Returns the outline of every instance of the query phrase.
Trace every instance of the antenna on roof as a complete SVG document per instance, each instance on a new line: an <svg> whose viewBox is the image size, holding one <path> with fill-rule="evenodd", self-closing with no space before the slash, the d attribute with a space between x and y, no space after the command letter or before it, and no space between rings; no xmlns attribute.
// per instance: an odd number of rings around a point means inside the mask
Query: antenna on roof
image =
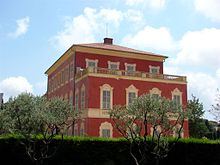
<svg viewBox="0 0 220 165"><path fill-rule="evenodd" d="M108 23L106 23L106 37L108 37Z"/></svg>

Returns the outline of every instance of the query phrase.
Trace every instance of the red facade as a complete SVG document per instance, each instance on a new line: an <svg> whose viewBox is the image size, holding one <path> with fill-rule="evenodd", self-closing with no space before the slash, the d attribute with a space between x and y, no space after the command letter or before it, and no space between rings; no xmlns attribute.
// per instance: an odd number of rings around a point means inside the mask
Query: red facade
<svg viewBox="0 0 220 165"><path fill-rule="evenodd" d="M112 41L107 38L107 42L102 43L74 45L65 52L46 72L48 76L48 98L56 96L68 99L75 107L83 112L83 120L74 127L70 133L77 135L119 137L119 132L114 128L114 124L109 117L108 113L113 105L124 105L129 104L130 98L130 93L135 95L137 97L146 93L158 94L167 98L172 99L176 96L181 104L187 106L187 88L186 77L169 75L163 74L163 63L167 57L147 52L140 51L112 44ZM188 137L188 121L186 120L183 127L184 137Z"/></svg>

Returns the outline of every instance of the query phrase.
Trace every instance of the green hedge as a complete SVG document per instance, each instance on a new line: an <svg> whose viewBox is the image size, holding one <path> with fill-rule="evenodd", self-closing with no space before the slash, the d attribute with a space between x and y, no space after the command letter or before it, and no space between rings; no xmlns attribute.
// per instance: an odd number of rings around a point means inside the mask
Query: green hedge
<svg viewBox="0 0 220 165"><path fill-rule="evenodd" d="M74 164L75 165L133 165L134 161L129 154L129 144L126 140L122 139L112 139L96 138L92 138L84 137L86 138L74 137L65 137L56 154L53 158L49 159L45 164L70 165ZM164 165L169 164L188 165L220 165L220 141L212 141L204 139L181 139L176 145L170 152L168 156L159 164ZM4 136L0 138L0 156L1 160L0 164L30 165L31 161L26 154L23 146L19 144L20 137L15 136ZM59 138L56 138L53 145L60 144L61 142ZM172 139L169 140L172 142Z"/></svg>

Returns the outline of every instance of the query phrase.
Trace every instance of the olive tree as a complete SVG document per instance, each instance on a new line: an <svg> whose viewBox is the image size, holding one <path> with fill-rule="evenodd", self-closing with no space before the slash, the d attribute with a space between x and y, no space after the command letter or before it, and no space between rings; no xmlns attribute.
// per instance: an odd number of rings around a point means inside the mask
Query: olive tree
<svg viewBox="0 0 220 165"><path fill-rule="evenodd" d="M53 156L58 148L58 146L51 145L52 141L56 136L60 136L63 140L63 129L67 124L68 118L71 118L72 121L79 120L80 116L79 112L72 109L69 103L59 98L53 98L48 100L44 97L37 96L27 93L22 93L16 97L10 98L8 102L4 104L3 110L0 115L1 119L2 128L4 132L8 133L12 133L20 136L21 138L20 143L25 146L26 152L31 159L33 163L38 164L42 164L44 160L49 158ZM40 137L43 140L39 140Z"/></svg>
<svg viewBox="0 0 220 165"><path fill-rule="evenodd" d="M167 156L168 152L179 139L182 133L184 120L186 118L186 114L183 107L176 105L174 102L163 97L155 97L154 95L146 94L139 97L133 101L130 105L126 106L116 105L110 113L110 115L114 122L114 124L117 129L130 143L130 153L135 161L136 165L150 163L159 164L160 160ZM174 141L172 144L168 142L168 137L174 136Z"/></svg>

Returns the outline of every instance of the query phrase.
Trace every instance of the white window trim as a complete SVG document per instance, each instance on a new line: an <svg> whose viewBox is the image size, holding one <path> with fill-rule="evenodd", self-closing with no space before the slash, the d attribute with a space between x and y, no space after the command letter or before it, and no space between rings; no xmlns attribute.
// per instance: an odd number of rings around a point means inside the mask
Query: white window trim
<svg viewBox="0 0 220 165"><path fill-rule="evenodd" d="M77 88L75 92L75 96L74 96L74 102L75 103L74 106L76 110L79 110L79 89ZM76 105L76 95L78 95L78 100ZM77 106L76 106L77 105Z"/></svg>
<svg viewBox="0 0 220 165"><path fill-rule="evenodd" d="M102 122L99 128L99 136L102 137L103 137L102 130L105 129L109 129L110 131L110 138L114 137L113 136L113 127L111 123L107 122L103 122L103 124Z"/></svg>
<svg viewBox="0 0 220 165"><path fill-rule="evenodd" d="M159 94L157 95L161 96L161 91L157 88L153 88L150 90L149 91L151 95L155 94Z"/></svg>
<svg viewBox="0 0 220 165"><path fill-rule="evenodd" d="M85 134L85 127L84 123L81 123L80 126L80 136L84 136Z"/></svg>
<svg viewBox="0 0 220 165"><path fill-rule="evenodd" d="M69 70L70 74L69 73L70 76L70 80L73 80L74 74L74 65L72 61L70 64L70 70L69 68L70 72Z"/></svg>
<svg viewBox="0 0 220 165"><path fill-rule="evenodd" d="M91 62L95 62L95 66L97 69L98 63L98 59L92 60L94 59L87 59L86 57L86 68L88 68L88 63Z"/></svg>
<svg viewBox="0 0 220 165"><path fill-rule="evenodd" d="M131 85L127 88L126 89L126 103L127 107L129 103L129 93L131 92L135 92L136 96L137 99L138 95L138 90L133 84Z"/></svg>
<svg viewBox="0 0 220 165"><path fill-rule="evenodd" d="M80 108L82 109L82 92L84 92L84 108L83 109L85 109L86 102L85 97L86 99L85 92L85 86L84 83L81 87L80 100Z"/></svg>
<svg viewBox="0 0 220 165"><path fill-rule="evenodd" d="M158 71L157 75L158 74L160 73L160 66L153 66L149 65L149 73L152 73L152 69L157 69Z"/></svg>
<svg viewBox="0 0 220 165"><path fill-rule="evenodd" d="M103 109L102 105L103 107L103 91L105 90L110 91L110 109L114 108L113 107L113 86L112 88L109 84L105 84L101 86L100 87L100 109ZM106 110L105 108L104 110Z"/></svg>
<svg viewBox="0 0 220 165"><path fill-rule="evenodd" d="M119 70L119 68L120 62L114 62L108 61L108 69L111 69L111 66L112 64L117 65L117 70Z"/></svg>
<svg viewBox="0 0 220 165"><path fill-rule="evenodd" d="M172 100L173 100L175 95L181 96L180 97L180 105L182 105L182 92L177 88L176 88L171 92L172 96Z"/></svg>
<svg viewBox="0 0 220 165"><path fill-rule="evenodd" d="M134 73L136 70L136 64L131 64L125 63L125 69L127 72L127 67L129 66L133 66L134 68Z"/></svg>

